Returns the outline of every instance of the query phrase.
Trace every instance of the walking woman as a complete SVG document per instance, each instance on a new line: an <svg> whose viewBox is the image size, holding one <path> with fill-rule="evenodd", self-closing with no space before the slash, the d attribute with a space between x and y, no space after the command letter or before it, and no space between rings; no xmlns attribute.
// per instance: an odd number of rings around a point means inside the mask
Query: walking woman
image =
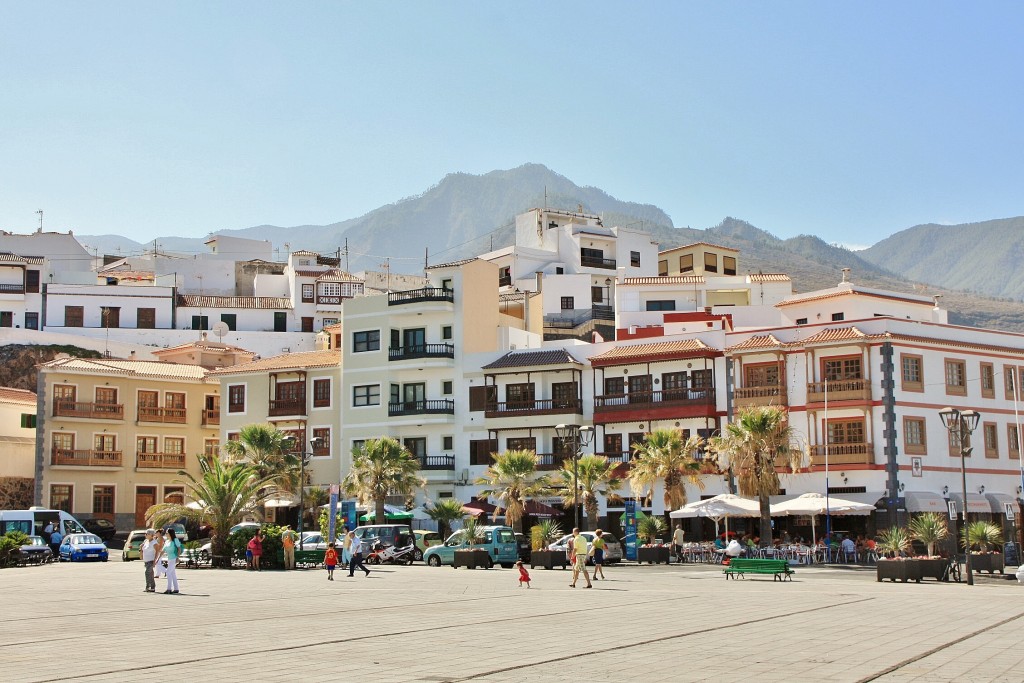
<svg viewBox="0 0 1024 683"><path fill-rule="evenodd" d="M591 552L594 566L593 579L595 581L599 579L607 580L603 572L604 554L607 544L603 537L603 532L600 528L595 531L595 536L590 553Z"/></svg>
<svg viewBox="0 0 1024 683"><path fill-rule="evenodd" d="M166 594L179 594L179 589L176 573L176 563L182 552L182 544L180 540L176 538L175 532L173 528L167 528L167 539L164 545L163 552L167 559L166 575L167 577L167 589L163 592Z"/></svg>

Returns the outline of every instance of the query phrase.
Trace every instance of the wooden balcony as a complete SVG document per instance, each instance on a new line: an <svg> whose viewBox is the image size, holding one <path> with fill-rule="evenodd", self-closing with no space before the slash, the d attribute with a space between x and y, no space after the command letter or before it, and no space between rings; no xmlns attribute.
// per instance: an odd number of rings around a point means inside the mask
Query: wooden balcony
<svg viewBox="0 0 1024 683"><path fill-rule="evenodd" d="M219 425L220 423L220 409L204 409L202 412L202 426Z"/></svg>
<svg viewBox="0 0 1024 683"><path fill-rule="evenodd" d="M277 399L269 401L268 410L268 416L273 417L302 415L306 415L306 402L303 397L302 399Z"/></svg>
<svg viewBox="0 0 1024 683"><path fill-rule="evenodd" d="M830 468L841 465L858 464L874 464L874 458L873 443L841 443L841 444L828 444L828 460ZM825 444L815 444L810 446L811 466L823 466L825 462Z"/></svg>
<svg viewBox="0 0 1024 683"><path fill-rule="evenodd" d="M51 457L51 464L55 466L62 465L85 466L122 467L122 451L104 451L54 448Z"/></svg>
<svg viewBox="0 0 1024 683"><path fill-rule="evenodd" d="M185 464L186 458L185 454L171 453L137 453L137 468L141 469L144 468L167 469L180 470L185 468Z"/></svg>
<svg viewBox="0 0 1024 683"><path fill-rule="evenodd" d="M807 384L807 403L824 403L826 396L826 384L828 402L851 401L871 401L871 390L870 381L863 379L849 379L847 380L833 380L825 382L813 382Z"/></svg>
<svg viewBox="0 0 1024 683"><path fill-rule="evenodd" d="M412 345L400 347L389 347L389 361L417 359L432 358L454 358L454 345L450 343L444 343L440 344L430 344Z"/></svg>
<svg viewBox="0 0 1024 683"><path fill-rule="evenodd" d="M25 294L25 289L23 284L2 283L4 284L0 284L0 294Z"/></svg>
<svg viewBox="0 0 1024 683"><path fill-rule="evenodd" d="M437 455L433 456L421 456L419 470L446 471L454 471L455 467L455 459L454 455Z"/></svg>
<svg viewBox="0 0 1024 683"><path fill-rule="evenodd" d="M736 409L754 406L765 406L769 405L785 407L788 403L786 385L770 385L736 388L734 392L734 402Z"/></svg>
<svg viewBox="0 0 1024 683"><path fill-rule="evenodd" d="M185 408L173 408L151 407L140 406L138 409L138 422L185 424L187 415Z"/></svg>
<svg viewBox="0 0 1024 683"><path fill-rule="evenodd" d="M574 414L583 415L581 399L574 398L572 399L537 399L524 401L498 402L488 404L485 409L485 417L492 418L568 414Z"/></svg>
<svg viewBox="0 0 1024 683"><path fill-rule="evenodd" d="M388 302L389 306L423 302L431 302L436 301L454 303L454 291L450 289L431 287L425 287L420 289L398 292L390 292L388 295Z"/></svg>
<svg viewBox="0 0 1024 683"><path fill-rule="evenodd" d="M444 399L440 400L430 400L408 401L394 403L389 403L389 416L425 415L436 414L443 414L454 415L454 400L450 399Z"/></svg>
<svg viewBox="0 0 1024 683"><path fill-rule="evenodd" d="M715 406L715 391L712 387L698 389L675 389L652 391L632 392L625 395L602 395L595 397L595 411L602 411L635 410L646 405L655 404L662 406Z"/></svg>
<svg viewBox="0 0 1024 683"><path fill-rule="evenodd" d="M564 462L572 460L572 454L567 452L561 453L537 453L538 463L537 469L544 471L552 471L561 470Z"/></svg>
<svg viewBox="0 0 1024 683"><path fill-rule="evenodd" d="M74 417L100 419L123 420L124 414L124 404L116 404L62 401L55 402L53 416L58 417Z"/></svg>

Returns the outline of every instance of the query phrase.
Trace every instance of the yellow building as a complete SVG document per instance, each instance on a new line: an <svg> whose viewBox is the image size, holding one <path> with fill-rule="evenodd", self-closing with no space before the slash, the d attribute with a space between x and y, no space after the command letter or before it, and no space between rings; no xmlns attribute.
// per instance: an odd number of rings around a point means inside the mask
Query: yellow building
<svg viewBox="0 0 1024 683"><path fill-rule="evenodd" d="M18 509L31 505L33 484L35 473L35 423L37 398L35 393L27 390L4 387L0 387L0 509Z"/></svg>

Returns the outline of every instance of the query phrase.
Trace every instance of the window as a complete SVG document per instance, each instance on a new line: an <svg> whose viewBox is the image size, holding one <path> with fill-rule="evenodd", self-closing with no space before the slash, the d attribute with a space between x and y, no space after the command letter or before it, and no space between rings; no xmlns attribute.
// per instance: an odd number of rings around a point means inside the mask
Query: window
<svg viewBox="0 0 1024 683"><path fill-rule="evenodd" d="M36 270L27 270L25 276L25 289L26 293L39 293L40 289L40 271Z"/></svg>
<svg viewBox="0 0 1024 683"><path fill-rule="evenodd" d="M120 307L115 307L101 306L101 321L102 327L109 329L120 328Z"/></svg>
<svg viewBox="0 0 1024 683"><path fill-rule="evenodd" d="M355 455L362 453L365 447L365 440L360 439L352 440L351 453Z"/></svg>
<svg viewBox="0 0 1024 683"><path fill-rule="evenodd" d="M25 329L39 330L39 312L25 312Z"/></svg>
<svg viewBox="0 0 1024 683"><path fill-rule="evenodd" d="M926 443L925 418L908 417L904 417L903 423L904 445L904 449L907 454L914 455L926 455Z"/></svg>
<svg viewBox="0 0 1024 683"><path fill-rule="evenodd" d="M313 380L313 407L329 407L331 404L331 380L328 378L319 378Z"/></svg>
<svg viewBox="0 0 1024 683"><path fill-rule="evenodd" d="M861 419L855 420L837 420L829 421L827 426L828 444L861 444L865 443L865 422Z"/></svg>
<svg viewBox="0 0 1024 683"><path fill-rule="evenodd" d="M320 444L316 446L311 445L313 456L318 457L325 457L330 456L331 450L331 429L328 427L320 427L318 428L313 428L311 432L312 437L311 442Z"/></svg>
<svg viewBox="0 0 1024 683"><path fill-rule="evenodd" d="M331 282L320 283L320 295L326 297L340 297L342 293L341 283Z"/></svg>
<svg viewBox="0 0 1024 683"><path fill-rule="evenodd" d="M10 328L14 326L13 319L13 311L2 311L0 314L0 327L5 327Z"/></svg>
<svg viewBox="0 0 1024 683"><path fill-rule="evenodd" d="M560 300L561 310L574 310L574 297L561 297Z"/></svg>
<svg viewBox="0 0 1024 683"><path fill-rule="evenodd" d="M92 511L94 515L113 515L114 511L114 486L104 485L97 485L93 487L93 509Z"/></svg>
<svg viewBox="0 0 1024 683"><path fill-rule="evenodd" d="M416 459L421 460L426 457L426 438L420 437L413 438L408 438L404 439L403 444L405 447Z"/></svg>
<svg viewBox="0 0 1024 683"><path fill-rule="evenodd" d="M606 434L604 435L603 448L603 453L606 455L620 455L623 453L622 438L622 434Z"/></svg>
<svg viewBox="0 0 1024 683"><path fill-rule="evenodd" d="M498 451L498 445L496 440L487 439L483 440L470 440L470 465L490 465L492 462L491 454Z"/></svg>
<svg viewBox="0 0 1024 683"><path fill-rule="evenodd" d="M453 291L453 281L450 277L442 280L442 289L448 291Z"/></svg>
<svg viewBox="0 0 1024 683"><path fill-rule="evenodd" d="M728 256L723 256L723 275L736 275L736 258Z"/></svg>
<svg viewBox="0 0 1024 683"><path fill-rule="evenodd" d="M658 265L658 276L668 276L668 260L659 260Z"/></svg>
<svg viewBox="0 0 1024 683"><path fill-rule="evenodd" d="M795 320L796 325L804 325L808 324L808 319L806 318L799 318Z"/></svg>
<svg viewBox="0 0 1024 683"><path fill-rule="evenodd" d="M994 367L992 363L981 362L980 367L980 377L981 393L983 398L994 398L995 393L994 384Z"/></svg>
<svg viewBox="0 0 1024 683"><path fill-rule="evenodd" d="M378 351L380 348L380 330L367 330L353 333L353 352L356 353L372 351Z"/></svg>
<svg viewBox="0 0 1024 683"><path fill-rule="evenodd" d="M923 392L923 375L922 370L923 358L919 355L901 354L902 389L905 391Z"/></svg>
<svg viewBox="0 0 1024 683"><path fill-rule="evenodd" d="M964 361L952 359L945 359L945 375L946 393L949 395L955 395L964 396L967 394L966 383L966 370Z"/></svg>
<svg viewBox="0 0 1024 683"><path fill-rule="evenodd" d="M84 323L84 308L81 306L65 306L64 323L65 327L83 327Z"/></svg>
<svg viewBox="0 0 1024 683"><path fill-rule="evenodd" d="M36 429L37 425L37 414L22 413L20 417L20 424L21 428L28 429Z"/></svg>
<svg viewBox="0 0 1024 683"><path fill-rule="evenodd" d="M679 257L679 269L681 273L693 272L694 268L694 258L693 254L686 254Z"/></svg>
<svg viewBox="0 0 1024 683"><path fill-rule="evenodd" d="M232 385L228 387L228 413L244 413L245 409L246 389L245 385Z"/></svg>
<svg viewBox="0 0 1024 683"><path fill-rule="evenodd" d="M641 265L641 253L638 251L630 251L630 263L631 267L639 268Z"/></svg>
<svg viewBox="0 0 1024 683"><path fill-rule="evenodd" d="M380 405L380 384L362 385L353 387L353 407Z"/></svg>
<svg viewBox="0 0 1024 683"><path fill-rule="evenodd" d="M691 387L695 389L702 388L708 389L713 387L713 370L709 369L703 370L695 370L691 372Z"/></svg>
<svg viewBox="0 0 1024 683"><path fill-rule="evenodd" d="M442 436L442 449L448 451L453 450L453 436Z"/></svg>
<svg viewBox="0 0 1024 683"><path fill-rule="evenodd" d="M625 395L625 385L623 377L612 377L604 379L604 396L621 396Z"/></svg>
<svg viewBox="0 0 1024 683"><path fill-rule="evenodd" d="M687 398L688 372L679 372L663 373L661 377L662 395L663 400L678 400Z"/></svg>
<svg viewBox="0 0 1024 683"><path fill-rule="evenodd" d="M835 381L855 379L861 379L861 357L847 357L845 358L839 358L827 359L823 361L823 373L825 381Z"/></svg>
<svg viewBox="0 0 1024 683"><path fill-rule="evenodd" d="M446 325L442 327L442 336L441 334L443 340L453 340L453 329L451 325Z"/></svg>
<svg viewBox="0 0 1024 683"><path fill-rule="evenodd" d="M52 442L54 450L58 451L71 450L75 449L75 433L54 433L52 436Z"/></svg>
<svg viewBox="0 0 1024 683"><path fill-rule="evenodd" d="M184 488L179 486L164 486L164 502L176 504L184 504Z"/></svg>
<svg viewBox="0 0 1024 683"><path fill-rule="evenodd" d="M165 408L169 408L173 409L182 410L186 409L186 397L185 393L177 392L165 392Z"/></svg>
<svg viewBox="0 0 1024 683"><path fill-rule="evenodd" d="M158 438L154 436L137 436L136 449L137 453L148 454L158 452Z"/></svg>
<svg viewBox="0 0 1024 683"><path fill-rule="evenodd" d="M117 389L113 387L96 387L95 394L96 403L101 404L110 405L117 404L118 400L118 396Z"/></svg>
<svg viewBox="0 0 1024 683"><path fill-rule="evenodd" d="M57 510L62 510L71 514L72 509L73 493L73 485L67 484L50 484L50 508Z"/></svg>
<svg viewBox="0 0 1024 683"><path fill-rule="evenodd" d="M767 387L780 385L780 372L779 365L775 363L769 364L744 366L744 387Z"/></svg>
<svg viewBox="0 0 1024 683"><path fill-rule="evenodd" d="M301 289L301 299L303 303L312 303L314 300L314 284L302 284Z"/></svg>
<svg viewBox="0 0 1024 683"><path fill-rule="evenodd" d="M532 383L521 383L519 384L511 384L507 385L505 391L507 404L517 404L509 407L531 407L534 401L535 391L535 385Z"/></svg>
<svg viewBox="0 0 1024 683"><path fill-rule="evenodd" d="M844 313L840 312L838 313L833 313L831 316L831 320L834 321L843 321L845 318Z"/></svg>
<svg viewBox="0 0 1024 683"><path fill-rule="evenodd" d="M705 252L704 257L704 271L716 273L718 272L718 258L717 254Z"/></svg>
<svg viewBox="0 0 1024 683"><path fill-rule="evenodd" d="M229 331L236 331L237 327L237 314L221 313L221 321L227 326Z"/></svg>
<svg viewBox="0 0 1024 683"><path fill-rule="evenodd" d="M497 403L497 387L493 385L486 385L482 386L475 386L469 387L469 408L470 412L487 410L492 406Z"/></svg>
<svg viewBox="0 0 1024 683"><path fill-rule="evenodd" d="M526 450L536 452L536 437L516 437L514 438L507 438L506 445L507 450Z"/></svg>
<svg viewBox="0 0 1024 683"><path fill-rule="evenodd" d="M93 443L94 451L98 454L114 453L117 452L117 434L101 433L103 434L95 434Z"/></svg>
<svg viewBox="0 0 1024 683"><path fill-rule="evenodd" d="M339 322L337 318L328 318L324 317L322 321L323 327L327 327L335 325Z"/></svg>
<svg viewBox="0 0 1024 683"><path fill-rule="evenodd" d="M1015 388L1018 370L1013 366L1007 365L1004 368L1004 395L1007 400L1014 400L1015 396ZM1019 388L1016 394L1019 399Z"/></svg>
<svg viewBox="0 0 1024 683"><path fill-rule="evenodd" d="M552 383L552 390L553 408L572 408L576 406L578 394L578 384L575 382L565 382L561 383Z"/></svg>
<svg viewBox="0 0 1024 683"><path fill-rule="evenodd" d="M190 318L192 319L191 326L193 330L209 330L209 321L207 315L194 315Z"/></svg>
<svg viewBox="0 0 1024 683"><path fill-rule="evenodd" d="M182 437L164 437L164 453L180 455L185 453L185 439Z"/></svg>
<svg viewBox="0 0 1024 683"><path fill-rule="evenodd" d="M986 458L998 458L998 432L996 423L987 422L983 424L983 431L985 455Z"/></svg>
<svg viewBox="0 0 1024 683"><path fill-rule="evenodd" d="M652 300L646 302L646 311L676 311L675 300Z"/></svg>
<svg viewBox="0 0 1024 683"><path fill-rule="evenodd" d="M137 316L136 327L139 329L155 329L155 308L138 308L136 312Z"/></svg>
<svg viewBox="0 0 1024 683"><path fill-rule="evenodd" d="M1010 459L1020 459L1020 444L1018 432L1016 424L1009 424L1007 433Z"/></svg>
<svg viewBox="0 0 1024 683"><path fill-rule="evenodd" d="M446 381L442 381L442 394L447 396L453 394L453 381L449 380L444 380Z"/></svg>
<svg viewBox="0 0 1024 683"><path fill-rule="evenodd" d="M217 456L219 453L220 441L216 438L208 438L204 440L204 455Z"/></svg>

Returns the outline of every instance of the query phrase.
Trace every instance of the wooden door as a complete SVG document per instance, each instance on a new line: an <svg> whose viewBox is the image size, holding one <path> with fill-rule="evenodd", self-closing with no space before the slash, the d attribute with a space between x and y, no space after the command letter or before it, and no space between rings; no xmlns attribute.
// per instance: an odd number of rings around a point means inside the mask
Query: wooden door
<svg viewBox="0 0 1024 683"><path fill-rule="evenodd" d="M157 490L155 486L142 486L136 488L135 517L135 527L141 529L146 528L146 511L157 502Z"/></svg>

